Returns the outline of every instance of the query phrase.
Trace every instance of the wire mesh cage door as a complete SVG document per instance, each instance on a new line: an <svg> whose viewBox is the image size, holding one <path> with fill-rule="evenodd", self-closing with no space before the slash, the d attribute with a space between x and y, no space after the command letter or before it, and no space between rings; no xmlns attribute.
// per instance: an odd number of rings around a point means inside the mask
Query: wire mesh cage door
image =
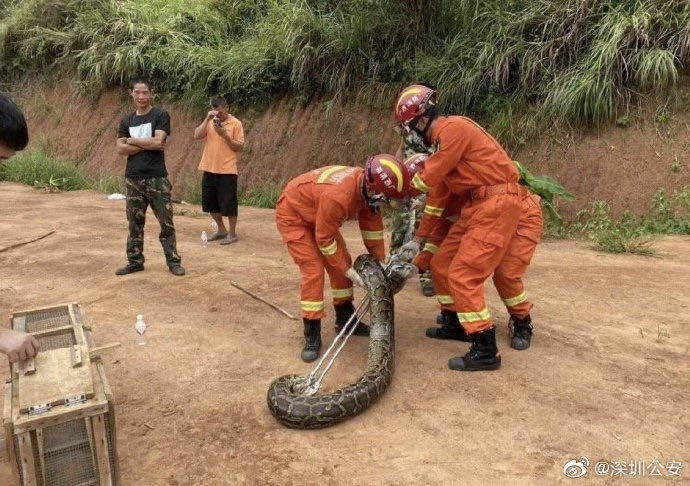
<svg viewBox="0 0 690 486"><path fill-rule="evenodd" d="M11 327L33 334L39 341L42 350L33 362L13 367L12 378L5 386L4 426L8 452L11 462L15 464L18 479L23 486L60 486L113 485L119 483L118 479L113 400L102 362L90 354L93 339L90 327L85 325L81 309L74 304L13 314Z"/></svg>

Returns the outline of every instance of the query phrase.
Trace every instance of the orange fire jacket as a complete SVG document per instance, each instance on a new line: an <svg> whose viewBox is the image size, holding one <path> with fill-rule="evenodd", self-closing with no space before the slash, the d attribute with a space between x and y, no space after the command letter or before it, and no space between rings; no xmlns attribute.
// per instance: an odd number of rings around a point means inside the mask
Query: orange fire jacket
<svg viewBox="0 0 690 486"><path fill-rule="evenodd" d="M484 186L489 186L517 182L519 178L518 170L505 151L495 139L471 119L460 116L437 117L429 138L430 142L435 151L426 162L425 168L413 176L412 185L424 193L443 182L453 194L460 194L466 190Z"/></svg>
<svg viewBox="0 0 690 486"><path fill-rule="evenodd" d="M445 236L445 231L440 221L455 222L458 218L462 207L469 199L469 191L464 191L461 195L452 194L444 182L432 188L426 197L426 202L421 220L415 232L415 236L426 239L433 242L440 238L442 240Z"/></svg>
<svg viewBox="0 0 690 486"><path fill-rule="evenodd" d="M383 224L381 216L370 211L365 202L361 190L361 182L364 170L360 167L336 166L326 166L301 175L289 182L281 196L299 216L306 226L314 228L316 244L331 266L345 272L348 266L344 248L338 246L336 236L345 220L357 218L364 242L369 253L379 260L385 260L385 250L383 240Z"/></svg>

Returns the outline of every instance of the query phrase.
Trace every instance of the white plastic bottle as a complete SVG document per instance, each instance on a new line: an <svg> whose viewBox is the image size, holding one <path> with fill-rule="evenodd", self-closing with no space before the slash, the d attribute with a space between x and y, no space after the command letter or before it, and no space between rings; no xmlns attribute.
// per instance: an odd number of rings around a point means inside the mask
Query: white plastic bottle
<svg viewBox="0 0 690 486"><path fill-rule="evenodd" d="M207 246L208 241L208 237L206 232L204 229L201 234L201 238L202 244L204 247Z"/></svg>
<svg viewBox="0 0 690 486"><path fill-rule="evenodd" d="M143 319L143 315L137 315L135 325L134 323L134 328L138 335L138 345L142 345L142 346L146 344L146 340L144 336L146 329L146 325Z"/></svg>

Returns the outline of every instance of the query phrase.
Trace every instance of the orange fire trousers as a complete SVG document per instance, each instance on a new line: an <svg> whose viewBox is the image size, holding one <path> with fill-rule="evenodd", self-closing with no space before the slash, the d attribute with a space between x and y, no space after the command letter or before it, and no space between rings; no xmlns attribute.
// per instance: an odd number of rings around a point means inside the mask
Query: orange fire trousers
<svg viewBox="0 0 690 486"><path fill-rule="evenodd" d="M528 315L533 305L527 299L522 279L526 273L543 231L543 220L539 196L532 194L522 201L522 214L517 226L516 233L511 240L501 262L494 272L493 281L509 313L522 319ZM442 310L456 311L447 280L448 270L452 257L446 248L446 253L438 256L438 252L420 257L420 262L425 264L427 257L432 261L436 259L435 265L431 268L438 301ZM430 253L426 251L419 254Z"/></svg>
<svg viewBox="0 0 690 486"><path fill-rule="evenodd" d="M525 295L522 279L539 238L535 233L518 228L524 219L522 197L515 194L498 194L475 201L463 207L460 218L450 229L431 261L432 276L439 301L443 309L457 312L460 322L469 334L479 332L491 327L491 317L484 299L484 281L494 273L494 283L509 312L519 317L525 317L529 312L531 305ZM539 237L541 232L541 213L537 205L539 216ZM529 226L536 224L530 221Z"/></svg>
<svg viewBox="0 0 690 486"><path fill-rule="evenodd" d="M334 305L353 299L353 286L351 281L340 271L329 265L317 245L313 228L299 224L292 219L277 217L277 226L280 233L294 262L298 265L301 275L301 292L300 301L302 317L308 319L321 319L324 314L324 301L323 297L325 278L324 271L328 273ZM344 249L349 267L351 264L351 259L346 249L346 245L342 235L338 233L336 239L338 247Z"/></svg>

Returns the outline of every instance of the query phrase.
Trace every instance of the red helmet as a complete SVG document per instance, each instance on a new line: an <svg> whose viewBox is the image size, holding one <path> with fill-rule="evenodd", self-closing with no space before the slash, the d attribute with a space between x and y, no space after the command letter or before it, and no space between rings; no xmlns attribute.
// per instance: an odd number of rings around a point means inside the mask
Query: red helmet
<svg viewBox="0 0 690 486"><path fill-rule="evenodd" d="M424 114L431 106L435 106L438 94L436 90L424 85L412 85L405 88L397 98L395 110L395 117L398 123L402 125L407 125L415 119Z"/></svg>
<svg viewBox="0 0 690 486"><path fill-rule="evenodd" d="M404 171L402 167L402 163L393 155L387 154L379 154L368 158L365 165L365 173L366 189L369 196L383 195L389 198L401 198L405 197L404 192L405 184Z"/></svg>
<svg viewBox="0 0 690 486"><path fill-rule="evenodd" d="M404 187L404 193L406 197L415 197L421 194L423 194L412 185L412 180L415 174L423 169L430 155L425 153L415 153L408 157L402 164L405 182Z"/></svg>

